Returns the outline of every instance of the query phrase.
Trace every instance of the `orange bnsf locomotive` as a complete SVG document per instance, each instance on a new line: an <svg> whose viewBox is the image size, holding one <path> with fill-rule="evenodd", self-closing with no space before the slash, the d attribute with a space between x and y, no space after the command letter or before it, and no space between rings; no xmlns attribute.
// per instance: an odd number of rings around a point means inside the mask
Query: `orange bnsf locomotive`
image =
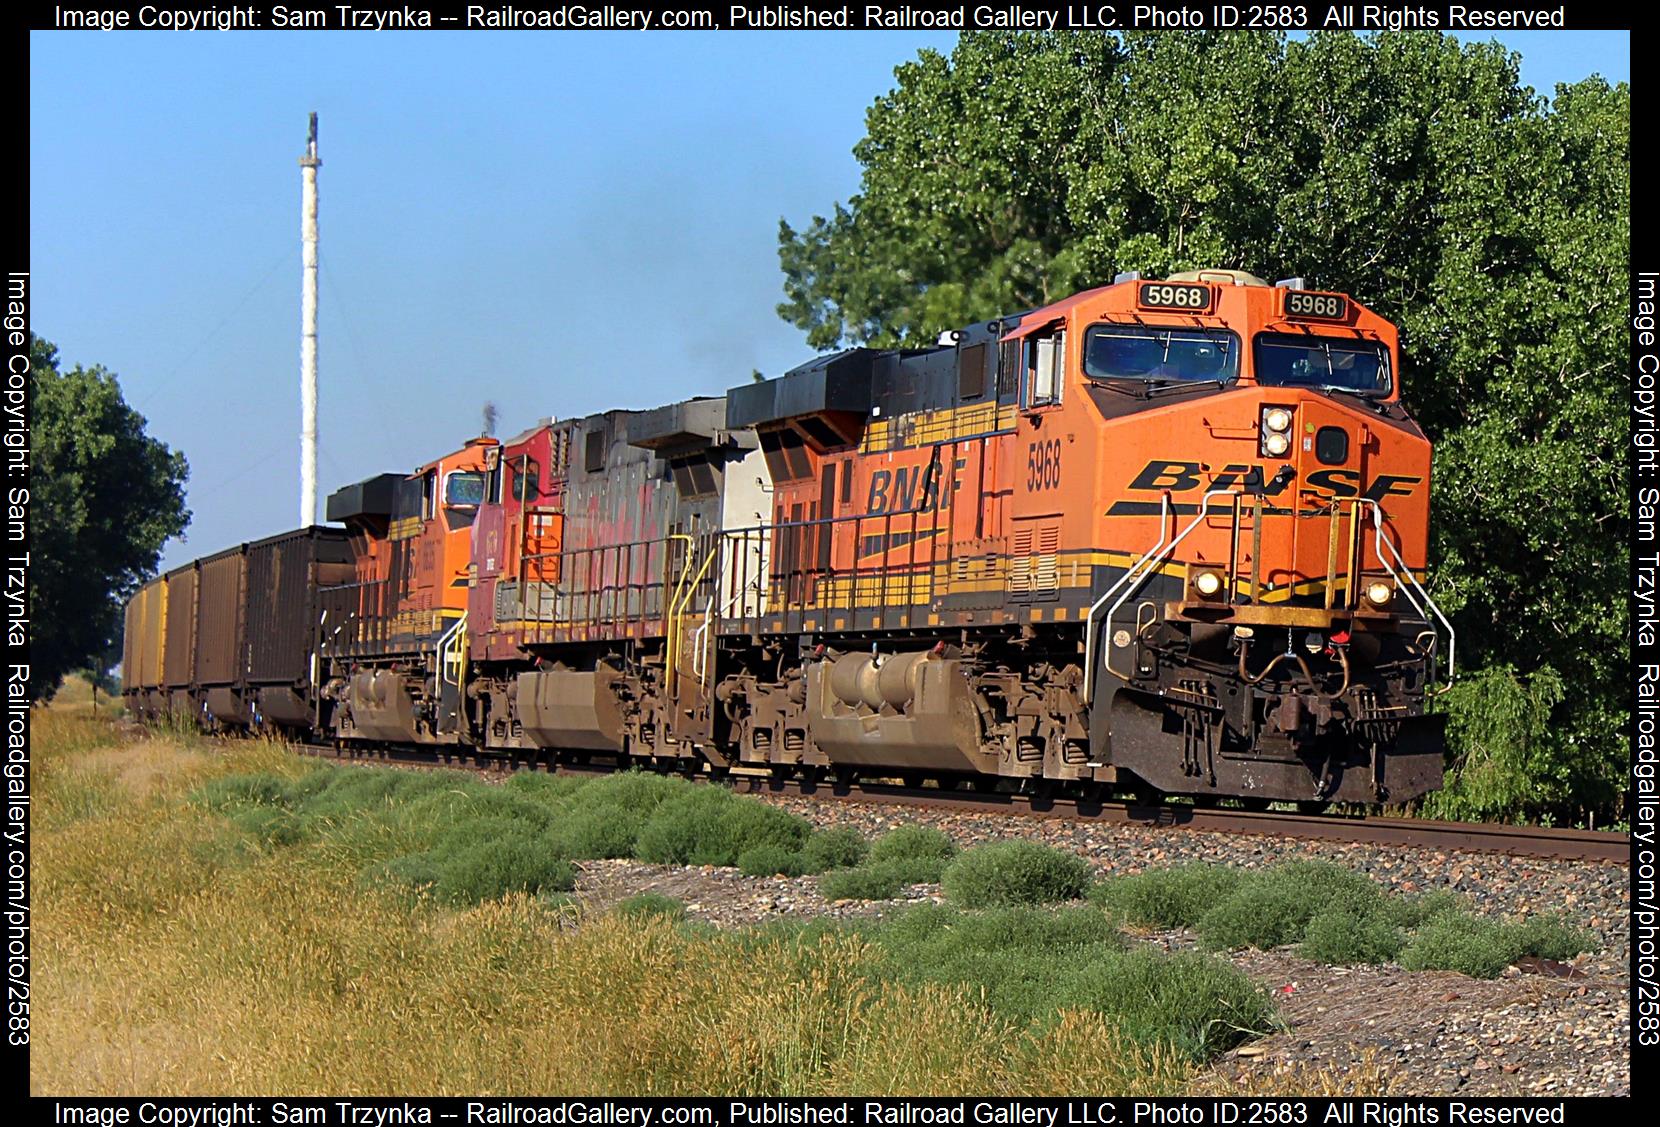
<svg viewBox="0 0 1660 1127"><path fill-rule="evenodd" d="M141 714L185 710L210 725L284 729L353 746L404 744L751 774L890 777L974 785L1313 803L1406 801L1441 785L1441 721L1426 705L1454 673L1452 628L1424 591L1431 449L1403 404L1396 328L1344 295L1268 283L1239 271L1199 271L1153 282L1131 276L1045 307L944 334L935 348L841 351L719 397L540 424L510 439L478 438L408 474L383 474L334 493L324 527L274 538L309 552L289 566L286 594L253 564L272 541L243 546L152 582L128 606L128 703ZM239 645L241 677L202 683L191 646L208 637ZM205 601L209 568L229 574L228 558L243 559L236 600ZM288 649L262 666L291 678L251 677L258 647Z"/></svg>

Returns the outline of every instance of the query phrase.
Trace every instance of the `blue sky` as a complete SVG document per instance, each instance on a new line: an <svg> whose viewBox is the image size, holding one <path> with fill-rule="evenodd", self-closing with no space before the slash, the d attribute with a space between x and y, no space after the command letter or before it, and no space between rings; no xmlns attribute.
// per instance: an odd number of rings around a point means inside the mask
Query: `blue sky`
<svg viewBox="0 0 1660 1127"><path fill-rule="evenodd" d="M755 367L772 376L809 357L802 335L773 313L781 294L775 239L780 216L800 225L857 190L859 169L851 154L871 100L892 87L892 69L926 46L949 52L956 36L905 32L696 34L575 33L178 34L35 32L30 39L30 224L35 330L59 345L64 361L111 367L154 434L185 452L191 462L189 542L168 545L163 567L293 525L298 473L299 157L308 110L321 114L320 493L384 470L406 470L478 431L483 402L496 401L505 435L545 417L657 404L735 386ZM1522 55L1522 79L1543 92L1593 73L1629 82L1628 33L1516 33L1496 37Z"/></svg>

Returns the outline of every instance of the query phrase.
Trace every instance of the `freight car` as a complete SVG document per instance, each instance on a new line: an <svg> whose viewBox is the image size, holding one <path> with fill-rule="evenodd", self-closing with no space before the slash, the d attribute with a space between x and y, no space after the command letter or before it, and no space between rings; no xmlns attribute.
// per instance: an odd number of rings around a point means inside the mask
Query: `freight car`
<svg viewBox="0 0 1660 1127"><path fill-rule="evenodd" d="M307 571L308 592L283 595L317 611L307 623L266 621L307 650L307 670L290 660L280 715L245 669L226 699L198 647L187 700L218 724L283 723L347 745L422 744L514 755L592 756L679 769L846 778L863 774L1026 789L1122 790L1263 802L1404 801L1440 786L1444 740L1432 696L1453 677L1454 633L1424 589L1431 446L1403 404L1396 328L1348 296L1265 282L1241 271L1200 271L1155 281L1129 276L1041 308L947 332L933 348L841 351L718 397L543 423L505 441L480 437L406 475L383 474L334 493L326 515L346 528L289 534L345 550ZM176 689L151 658L167 605L148 587L128 606L129 701L151 714ZM249 641L229 606L206 599L211 556L195 581L195 630ZM244 608L270 583L245 567Z"/></svg>
<svg viewBox="0 0 1660 1127"><path fill-rule="evenodd" d="M315 659L319 644L319 603L323 591L348 581L354 571L350 543L343 530L315 526L232 547L172 571L144 585L127 604L123 662L124 694L128 710L143 720L173 718L214 730L260 729L298 734L310 733L318 721Z"/></svg>

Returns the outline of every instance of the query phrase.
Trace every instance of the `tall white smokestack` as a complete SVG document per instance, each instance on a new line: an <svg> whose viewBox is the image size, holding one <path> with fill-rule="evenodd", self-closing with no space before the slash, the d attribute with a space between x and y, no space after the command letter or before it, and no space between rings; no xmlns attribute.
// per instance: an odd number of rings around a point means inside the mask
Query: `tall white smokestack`
<svg viewBox="0 0 1660 1127"><path fill-rule="evenodd" d="M317 114L313 111L310 115L307 151L299 160L303 179L302 215L302 306L301 385L302 411L300 525L306 528L316 523L317 410L318 406L317 359L318 257L318 172L321 162L317 155Z"/></svg>

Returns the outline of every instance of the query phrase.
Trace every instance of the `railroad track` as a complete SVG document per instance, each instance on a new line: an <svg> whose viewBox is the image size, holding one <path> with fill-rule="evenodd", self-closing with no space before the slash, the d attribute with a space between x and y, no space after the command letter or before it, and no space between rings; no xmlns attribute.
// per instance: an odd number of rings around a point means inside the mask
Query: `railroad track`
<svg viewBox="0 0 1660 1127"><path fill-rule="evenodd" d="M1131 825L1165 829L1253 835L1483 853L1497 853L1544 859L1630 863L1629 835L1600 831L1474 823L1460 823L1328 813L1312 814L1179 805L1149 805L1117 800L1085 800L1037 795L954 791L860 782L849 784L778 779L736 774L726 780L740 793L800 796L831 801L906 806ZM405 750L343 751L327 745L294 745L304 753L358 764L434 768L469 768L503 774L521 770L550 770L564 774L601 775L616 770L605 764L543 766L492 756L429 753Z"/></svg>

